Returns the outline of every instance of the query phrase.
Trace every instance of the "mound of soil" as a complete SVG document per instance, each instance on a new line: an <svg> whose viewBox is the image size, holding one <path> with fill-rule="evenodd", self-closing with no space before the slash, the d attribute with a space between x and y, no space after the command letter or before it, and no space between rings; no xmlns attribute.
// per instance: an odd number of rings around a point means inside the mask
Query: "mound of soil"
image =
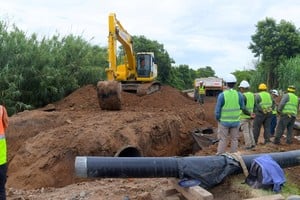
<svg viewBox="0 0 300 200"><path fill-rule="evenodd" d="M44 108L20 113L11 117L7 135L9 158L8 187L27 189L46 187L62 187L75 182L74 171L74 160L76 156L113 156L121 149L127 146L135 147L145 156L172 156L189 154L193 141L189 134L192 129L199 127L212 125L203 120L204 114L199 105L172 87L164 86L160 91L150 95L140 97L135 94L123 92L122 111L105 111L100 109L97 100L95 86L89 85L78 90L62 100Z"/></svg>
<svg viewBox="0 0 300 200"><path fill-rule="evenodd" d="M173 88L165 85L160 91L149 95L140 97L135 94L122 92L122 111L106 111L99 108L95 86L88 85L79 89L60 101L49 105L43 108L16 114L9 119L10 124L7 133L9 159L7 189L8 187L8 199L121 199L128 195L132 199L158 199L162 190L168 188L170 184L167 179L117 179L83 180L76 177L74 173L74 162L76 156L113 156L128 146L135 147L144 156L184 156L192 154L195 142L191 135L192 130L210 127L216 128L217 124L214 118L215 97L207 97L204 106L201 106L192 99ZM270 145L260 145L253 151L244 151L240 148L242 154L293 150L300 148L300 143L296 140L293 145L274 146ZM222 190L230 191L231 184L225 182L222 189L218 188L212 190L216 199L224 199ZM217 145L213 145L195 153L195 155L215 155ZM299 183L300 166L288 169L292 179ZM244 191L237 192L235 188L228 199L238 199L242 196L234 197Z"/></svg>

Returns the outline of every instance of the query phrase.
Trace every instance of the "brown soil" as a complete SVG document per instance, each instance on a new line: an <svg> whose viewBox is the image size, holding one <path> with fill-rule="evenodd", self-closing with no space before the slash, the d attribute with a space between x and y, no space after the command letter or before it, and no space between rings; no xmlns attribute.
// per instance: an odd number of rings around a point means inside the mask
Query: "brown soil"
<svg viewBox="0 0 300 200"><path fill-rule="evenodd" d="M143 156L175 156L198 155L214 155L216 151L216 144L196 152L192 148L195 143L191 135L192 130L209 127L216 128L217 124L214 118L215 97L207 97L206 102L202 107L192 99L173 88L165 85L160 91L147 96L139 97L134 94L122 92L122 111L106 111L99 109L95 86L89 85L79 89L64 99L40 109L22 112L10 117L10 124L7 135L9 158L7 188L9 199L123 199L126 195L131 199L158 199L162 191L172 186L166 178L144 179L109 179L89 180L76 178L74 171L74 161L76 156L114 156L122 147L132 146L138 149ZM224 199L224 189L231 195L227 198L234 199L248 198L254 195L243 192L243 189L232 188L231 182L226 180L223 184L212 189L215 199ZM300 142L295 140L293 145L260 145L253 151L243 151L241 144L240 152L245 154L250 153L256 153L293 150L300 148ZM291 181L297 184L300 180L300 167L285 169Z"/></svg>

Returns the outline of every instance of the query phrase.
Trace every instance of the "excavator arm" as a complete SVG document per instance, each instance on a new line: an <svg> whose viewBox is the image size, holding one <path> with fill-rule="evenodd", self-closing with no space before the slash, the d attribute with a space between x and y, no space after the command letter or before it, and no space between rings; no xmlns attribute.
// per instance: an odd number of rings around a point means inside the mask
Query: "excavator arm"
<svg viewBox="0 0 300 200"><path fill-rule="evenodd" d="M112 12L109 16L109 22L108 20L109 25L108 48L108 55L109 67L110 68L106 69L107 79L110 80L125 81L135 77L136 73L136 62L133 50L133 44L131 35L125 30L121 24L116 18L115 14ZM124 60L125 60L124 64L117 66L117 41L121 43L124 49L126 57Z"/></svg>

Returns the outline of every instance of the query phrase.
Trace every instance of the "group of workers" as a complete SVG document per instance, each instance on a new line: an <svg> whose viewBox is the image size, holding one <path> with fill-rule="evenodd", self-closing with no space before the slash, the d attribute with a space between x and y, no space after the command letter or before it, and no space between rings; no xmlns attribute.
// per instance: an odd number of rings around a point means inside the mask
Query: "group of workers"
<svg viewBox="0 0 300 200"><path fill-rule="evenodd" d="M296 89L293 85L288 86L286 93L282 97L280 101L278 100L279 94L277 90L268 91L267 85L263 83L259 84L258 88L259 92L255 94L250 91L250 84L245 80L241 81L238 87L239 91L234 89L237 81L235 75L230 74L224 78L228 88L218 95L215 111L215 116L218 123L218 137L219 141L217 151L217 155L225 153L229 142L230 142L230 152L233 153L238 151L238 141L241 130L244 136L245 148L246 150L253 149L258 144L258 140L260 135L261 127L263 127L263 132L264 144L267 144L271 142L270 138L274 136L273 144L280 144L283 133L287 128L286 139L286 144L292 144L293 133L292 130L298 113L299 101L295 93ZM277 122L277 116L279 116L278 125Z"/></svg>

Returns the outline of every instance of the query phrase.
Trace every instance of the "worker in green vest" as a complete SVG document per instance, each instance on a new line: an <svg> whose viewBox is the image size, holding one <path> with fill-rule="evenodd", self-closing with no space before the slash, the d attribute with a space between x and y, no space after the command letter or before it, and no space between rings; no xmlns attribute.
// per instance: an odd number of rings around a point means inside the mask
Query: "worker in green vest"
<svg viewBox="0 0 300 200"><path fill-rule="evenodd" d="M6 109L4 106L0 105L0 198L1 200L5 200L6 198L6 193L5 186L6 182L7 164L7 150L6 145L5 132L8 126L8 117Z"/></svg>
<svg viewBox="0 0 300 200"><path fill-rule="evenodd" d="M249 115L251 114L245 107L243 95L239 92L234 89L236 83L236 79L234 75L230 74L223 78L227 85L227 89L218 95L217 102L215 108L215 117L218 122L218 139L219 139L217 151L217 155L225 153L230 138L231 147L229 152L231 153L237 152L238 148L239 129L240 125L240 115L241 109L245 114Z"/></svg>
<svg viewBox="0 0 300 200"><path fill-rule="evenodd" d="M258 145L258 141L260 134L261 128L263 125L264 131L264 144L270 143L270 128L272 115L272 111L275 105L270 93L267 91L267 87L265 83L260 83L258 88L259 92L255 97L254 110L255 114L255 118L253 124L253 133L256 145L257 143Z"/></svg>
<svg viewBox="0 0 300 200"><path fill-rule="evenodd" d="M278 123L275 134L274 144L280 144L280 140L284 132L285 128L287 129L287 134L286 141L287 145L292 143L293 133L293 128L298 112L299 106L299 102L298 98L295 94L295 90L296 90L295 86L292 85L287 87L287 93L283 95L278 107L277 111L278 111L280 117Z"/></svg>
<svg viewBox="0 0 300 200"><path fill-rule="evenodd" d="M241 122L240 129L242 132L244 137L245 147L246 150L249 150L255 147L255 142L253 134L253 119L255 116L255 114L253 112L254 106L254 102L255 98L253 93L249 91L250 85L247 80L244 80L240 82L239 88L244 97L244 101L246 106L246 109L252 114L251 116L247 115L245 115L242 111L240 116Z"/></svg>
<svg viewBox="0 0 300 200"><path fill-rule="evenodd" d="M204 104L204 98L206 94L205 87L203 81L200 81L198 89L198 95L199 93L198 97L198 101L201 105Z"/></svg>

